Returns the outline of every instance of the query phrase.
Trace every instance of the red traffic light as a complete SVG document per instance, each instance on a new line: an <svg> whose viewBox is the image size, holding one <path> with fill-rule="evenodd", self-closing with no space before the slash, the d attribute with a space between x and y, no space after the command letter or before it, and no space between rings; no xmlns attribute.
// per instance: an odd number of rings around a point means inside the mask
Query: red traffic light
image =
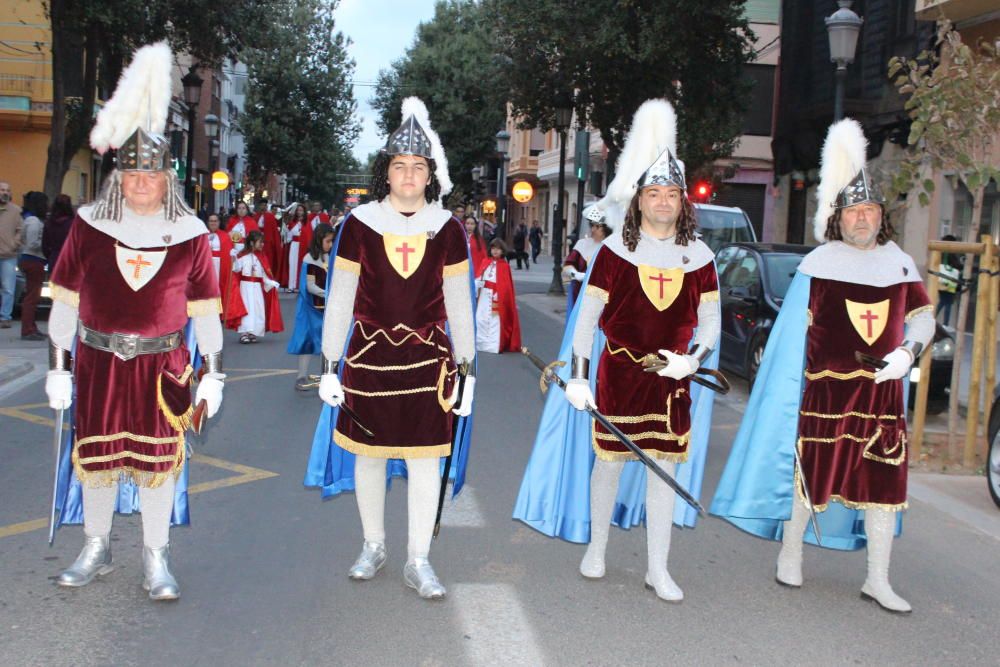
<svg viewBox="0 0 1000 667"><path fill-rule="evenodd" d="M695 185L694 191L696 199L703 201L707 201L710 198L712 190L711 185L706 182L700 182Z"/></svg>

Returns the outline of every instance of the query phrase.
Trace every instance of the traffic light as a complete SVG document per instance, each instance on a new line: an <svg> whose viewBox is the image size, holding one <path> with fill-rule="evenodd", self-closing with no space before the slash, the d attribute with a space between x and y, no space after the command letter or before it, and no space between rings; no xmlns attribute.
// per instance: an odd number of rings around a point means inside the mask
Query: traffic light
<svg viewBox="0 0 1000 667"><path fill-rule="evenodd" d="M574 159L576 175L577 180L583 182L587 180L589 169L589 160L590 132L577 130L575 137L575 148Z"/></svg>
<svg viewBox="0 0 1000 667"><path fill-rule="evenodd" d="M694 202L704 203L708 203L711 199L713 195L713 189L711 183L704 181L697 181L692 189L691 198Z"/></svg>

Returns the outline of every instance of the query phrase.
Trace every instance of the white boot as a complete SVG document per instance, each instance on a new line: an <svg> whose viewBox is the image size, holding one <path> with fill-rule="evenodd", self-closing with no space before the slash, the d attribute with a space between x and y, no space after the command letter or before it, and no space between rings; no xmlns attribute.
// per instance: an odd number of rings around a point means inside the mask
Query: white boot
<svg viewBox="0 0 1000 667"><path fill-rule="evenodd" d="M660 599L673 603L680 603L685 598L682 590L674 581L667 570L673 522L673 513L676 494L667 484L653 474L647 474L646 513L647 535L647 573L645 579L646 587L655 591ZM676 463L656 463L673 476L676 469Z"/></svg>
<svg viewBox="0 0 1000 667"><path fill-rule="evenodd" d="M605 556L614 504L617 493L618 481L625 462L604 461L597 459L592 472L590 491L591 525L589 545L579 567L582 576L589 579L598 579L604 577L606 571Z"/></svg>
<svg viewBox="0 0 1000 667"><path fill-rule="evenodd" d="M868 543L867 548L868 571L866 580L861 590L861 598L876 602L884 609L890 612L904 614L910 613L912 609L909 603L894 592L888 580L888 572L897 514L886 510L870 509L865 511L865 529Z"/></svg>
<svg viewBox="0 0 1000 667"><path fill-rule="evenodd" d="M803 552L803 537L810 517L808 508L797 498L793 499L792 516L789 521L784 522L782 544L777 561L776 576L777 583L785 586L797 588L802 586L803 580L802 570Z"/></svg>

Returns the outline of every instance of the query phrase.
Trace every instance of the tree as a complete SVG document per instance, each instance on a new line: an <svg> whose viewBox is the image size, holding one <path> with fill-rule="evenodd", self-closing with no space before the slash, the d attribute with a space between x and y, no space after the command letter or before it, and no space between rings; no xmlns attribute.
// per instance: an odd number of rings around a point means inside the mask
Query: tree
<svg viewBox="0 0 1000 667"><path fill-rule="evenodd" d="M1000 172L991 160L997 141L997 130L1000 126L1000 62L996 46L984 41L973 48L963 43L960 35L945 18L938 22L935 49L922 52L916 59L891 58L887 72L901 94L907 97L904 107L912 121L907 143L910 148L892 179L889 200L902 193L914 192L921 206L929 206L934 188L934 179L926 178L928 169L947 174L954 184L963 183L973 196L972 219L966 234L966 242L975 242L979 233L986 187L993 181L1000 182ZM949 433L956 433L961 363L953 366L949 407ZM966 290L961 296L958 313L958 332L966 329L969 296ZM963 359L964 335L956 338L955 359ZM962 277L967 280L971 277L973 262L967 259Z"/></svg>
<svg viewBox="0 0 1000 667"><path fill-rule="evenodd" d="M59 194L73 155L84 146L93 123L93 113L98 85L111 91L130 54L139 47L162 39L168 39L175 51L187 51L209 65L238 52L246 41L255 39L267 27L254 20L269 3L265 0L246 0L225 4L203 0L96 0L85 2L70 0L48 0L46 7L52 31L53 115L43 190L51 198Z"/></svg>
<svg viewBox="0 0 1000 667"><path fill-rule="evenodd" d="M418 26L415 42L389 69L380 72L372 105L379 113L378 126L387 135L401 123L400 108L403 97L418 95L427 106L434 129L439 134L449 162L449 173L458 191L471 189L471 169L495 152L495 135L504 126L506 115L506 92L499 83L499 64L492 50L491 27L480 3L450 1L437 3L434 18Z"/></svg>
<svg viewBox="0 0 1000 667"><path fill-rule="evenodd" d="M358 165L349 152L361 128L354 115L356 105L350 84L355 63L347 54L348 39L335 29L333 13L337 3L330 0L287 0L277 11L271 9L276 33L274 43L246 50L243 56L248 68L248 88L245 112L238 122L245 137L251 179L261 183L268 172L288 174L295 184L312 197L328 202L338 198L342 189L337 183L335 174L355 169Z"/></svg>
<svg viewBox="0 0 1000 667"><path fill-rule="evenodd" d="M483 0L493 26L496 48L503 62L503 86L522 127L554 128L556 107L566 103L574 108L579 126L590 125L597 128L614 161L623 144L635 110L648 98L665 97L673 103L678 113L678 151L691 173L719 158L731 154L740 132L751 83L744 77L744 65L752 59L753 35L744 14L744 0L722 0L697 4L681 0Z"/></svg>

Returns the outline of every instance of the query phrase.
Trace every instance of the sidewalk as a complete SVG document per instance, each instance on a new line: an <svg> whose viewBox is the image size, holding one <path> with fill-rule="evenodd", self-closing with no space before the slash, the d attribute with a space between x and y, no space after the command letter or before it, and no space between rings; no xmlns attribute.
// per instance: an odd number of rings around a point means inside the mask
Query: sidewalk
<svg viewBox="0 0 1000 667"><path fill-rule="evenodd" d="M908 487L910 499L929 505L977 531L1000 541L1000 509L993 502L989 494L986 481L983 475L959 475L910 472ZM550 296L546 294L522 294L517 297L519 309L528 308L562 324L565 319L566 298L562 296ZM721 402L742 415L748 398L745 381L733 381L733 389ZM946 429L947 414L936 417L935 421L943 420ZM516 281L520 279L522 272L514 272Z"/></svg>
<svg viewBox="0 0 1000 667"><path fill-rule="evenodd" d="M44 376L48 366L48 340L35 342L24 341L20 340L20 322L14 321L12 329L0 329L0 398L14 392Z"/></svg>

